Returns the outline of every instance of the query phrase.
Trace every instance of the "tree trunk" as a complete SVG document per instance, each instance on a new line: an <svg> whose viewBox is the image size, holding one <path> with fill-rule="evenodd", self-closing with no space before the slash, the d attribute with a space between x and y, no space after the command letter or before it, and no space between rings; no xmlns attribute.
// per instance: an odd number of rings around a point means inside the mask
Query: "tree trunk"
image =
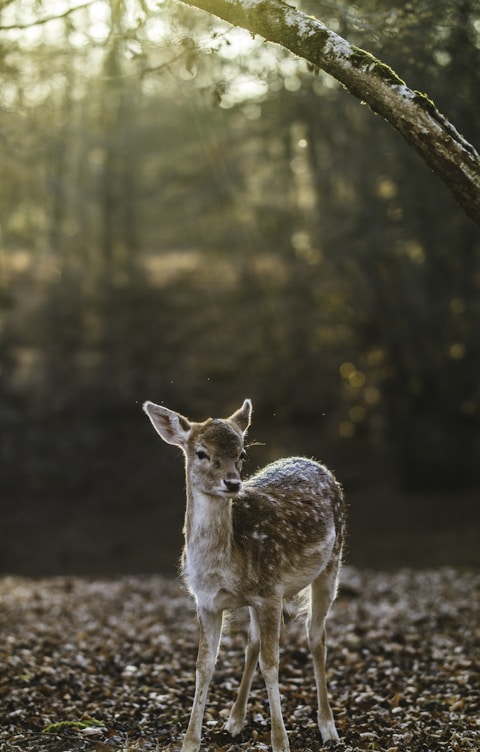
<svg viewBox="0 0 480 752"><path fill-rule="evenodd" d="M201 9L283 46L331 75L345 86L354 96L368 104L371 109L385 118L421 156L446 184L467 214L480 226L480 156L474 148L437 109L427 95L410 89L402 79L388 66L370 54L356 47L329 29L320 21L299 11L280 0L181 0L186 3Z"/></svg>

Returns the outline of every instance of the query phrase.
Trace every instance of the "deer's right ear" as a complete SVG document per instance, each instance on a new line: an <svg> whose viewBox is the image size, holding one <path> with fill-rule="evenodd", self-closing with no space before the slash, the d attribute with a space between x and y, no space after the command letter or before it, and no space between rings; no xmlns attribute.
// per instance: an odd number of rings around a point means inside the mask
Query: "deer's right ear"
<svg viewBox="0 0 480 752"><path fill-rule="evenodd" d="M153 426L157 432L165 442L182 447L184 447L191 433L191 425L185 417L169 409L146 400L142 408L149 418Z"/></svg>
<svg viewBox="0 0 480 752"><path fill-rule="evenodd" d="M242 407L232 414L228 419L230 421L237 425L241 432L245 434L249 426L251 421L252 409L252 404L250 399L245 399Z"/></svg>

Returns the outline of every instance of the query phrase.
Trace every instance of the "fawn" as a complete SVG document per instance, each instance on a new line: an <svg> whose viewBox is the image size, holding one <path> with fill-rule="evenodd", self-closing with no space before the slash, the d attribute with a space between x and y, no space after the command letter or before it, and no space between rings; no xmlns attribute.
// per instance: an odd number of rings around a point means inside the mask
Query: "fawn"
<svg viewBox="0 0 480 752"><path fill-rule="evenodd" d="M243 677L226 728L232 735L239 734L244 724L248 696L258 659L267 688L271 717L271 740L273 752L289 752L289 743L282 716L278 679L279 645L283 600L310 586L310 604L307 625L308 639L313 658L318 697L318 724L323 741L339 740L328 699L325 675L325 619L336 592L344 529L344 506L341 488L328 469L313 460L294 457L273 462L242 483L241 470L245 456L244 441L251 419L252 405L249 399L227 419L209 419L201 423L192 422L180 414L148 401L143 406L155 429L165 442L181 447L185 455L187 504L184 529L185 543L181 562L184 578L196 600L200 632L194 701L182 752L196 752L200 749L201 729L208 689L214 670L221 635L223 610L249 606L250 624Z"/></svg>

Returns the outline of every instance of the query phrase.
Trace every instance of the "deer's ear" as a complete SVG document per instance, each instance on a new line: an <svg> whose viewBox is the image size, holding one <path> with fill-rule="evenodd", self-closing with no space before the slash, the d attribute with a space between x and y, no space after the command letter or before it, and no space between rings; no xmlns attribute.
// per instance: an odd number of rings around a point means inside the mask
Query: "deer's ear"
<svg viewBox="0 0 480 752"><path fill-rule="evenodd" d="M228 420L233 423L244 433L246 432L249 426L251 421L252 409L252 404L250 399L246 399L243 404L242 407L235 412L230 416Z"/></svg>
<svg viewBox="0 0 480 752"><path fill-rule="evenodd" d="M184 447L191 433L191 425L187 418L169 409L149 401L146 401L143 405L143 409L149 418L153 426L157 432L165 442L182 447Z"/></svg>

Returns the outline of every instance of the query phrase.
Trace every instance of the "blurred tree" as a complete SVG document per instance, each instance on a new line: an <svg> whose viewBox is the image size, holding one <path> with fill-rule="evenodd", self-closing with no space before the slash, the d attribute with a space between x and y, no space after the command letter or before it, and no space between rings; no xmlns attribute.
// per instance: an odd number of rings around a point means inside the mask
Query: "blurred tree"
<svg viewBox="0 0 480 752"><path fill-rule="evenodd" d="M17 400L37 416L37 433L22 423L6 454L27 435L34 445L36 473L49 475L38 458L47 450L75 460L82 445L94 456L116 451L104 445L98 453L92 415L156 394L192 414L205 415L220 398L228 408L249 392L278 425L299 426L310 453L320 444L368 440L394 448L405 482L428 485L463 482L475 475L478 459L478 353L480 256L478 234L405 143L328 75L285 51L177 3L152 7L144 2L112 2L81 5L80 10L37 25L43 4L18 3L18 16L5 21L0 55L6 84L1 93L2 218L4 307L1 334L3 410ZM477 98L479 72L478 1L420 2L415 8L365 0L361 4L318 2L328 25L357 44L366 37L375 55L430 92L472 142L479 138L480 125L471 105ZM40 439L42 418L48 426L52 411L77 416L75 453L62 430L50 442Z"/></svg>

